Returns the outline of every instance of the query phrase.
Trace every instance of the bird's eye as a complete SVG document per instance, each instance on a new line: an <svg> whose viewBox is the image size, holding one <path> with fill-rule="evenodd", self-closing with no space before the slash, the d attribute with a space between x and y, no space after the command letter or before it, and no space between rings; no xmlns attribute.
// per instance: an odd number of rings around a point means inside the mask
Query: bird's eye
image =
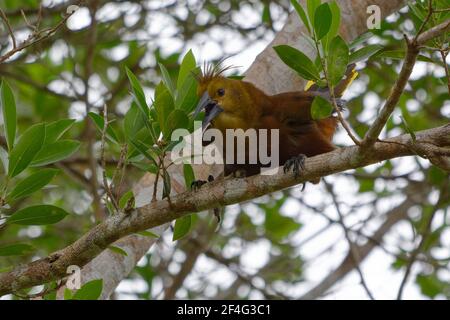
<svg viewBox="0 0 450 320"><path fill-rule="evenodd" d="M218 89L217 94L221 97L225 95L225 90L221 88L222 89Z"/></svg>

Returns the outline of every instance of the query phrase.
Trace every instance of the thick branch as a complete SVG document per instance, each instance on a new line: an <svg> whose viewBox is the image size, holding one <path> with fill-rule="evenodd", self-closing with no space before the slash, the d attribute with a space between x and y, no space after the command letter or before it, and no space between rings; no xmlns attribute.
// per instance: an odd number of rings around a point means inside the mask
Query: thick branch
<svg viewBox="0 0 450 320"><path fill-rule="evenodd" d="M0 295L10 293L21 289L48 282L65 276L67 267L71 265L83 266L115 241L127 235L161 225L191 213L227 205L238 203L249 200L308 181L339 172L365 166L389 159L413 154L410 148L404 147L412 143L410 134L389 139L389 143L376 143L364 158L359 156L358 147L349 147L340 149L308 159L303 174L297 179L291 174L283 174L281 169L277 175L267 176L258 176L242 179L235 179L217 180L198 192L186 192L172 197L170 202L166 200L157 201L141 208L128 215L120 214L111 217L96 226L73 244L47 257L19 267L9 272L0 274ZM440 127L416 133L417 143L424 141L431 142L438 146L450 146L450 124Z"/></svg>

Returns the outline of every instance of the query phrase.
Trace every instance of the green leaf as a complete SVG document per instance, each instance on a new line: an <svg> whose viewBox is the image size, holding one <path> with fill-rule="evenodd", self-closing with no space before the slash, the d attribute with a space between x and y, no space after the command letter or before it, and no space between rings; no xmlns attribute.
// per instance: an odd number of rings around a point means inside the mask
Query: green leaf
<svg viewBox="0 0 450 320"><path fill-rule="evenodd" d="M289 236L293 232L298 230L302 226L290 217L287 217L280 214L280 210L281 202L272 207L267 205L263 207L265 210L266 215L265 218L264 226L268 235L269 235L280 241Z"/></svg>
<svg viewBox="0 0 450 320"><path fill-rule="evenodd" d="M50 182L53 178L60 170L54 169L43 169L29 176L23 180L18 183L15 187L7 196L7 201L9 202L14 201L27 196L41 189Z"/></svg>
<svg viewBox="0 0 450 320"><path fill-rule="evenodd" d="M446 283L442 282L435 274L428 275L420 274L416 276L416 281L419 286L421 290L422 294L431 298L435 298L438 295L443 293L448 285L448 283Z"/></svg>
<svg viewBox="0 0 450 320"><path fill-rule="evenodd" d="M407 4L411 11L419 20L424 21L425 19L425 13L417 6L411 3L409 3Z"/></svg>
<svg viewBox="0 0 450 320"><path fill-rule="evenodd" d="M320 96L316 96L312 104L311 109L311 115L314 120L318 120L326 118L330 116L333 111L333 107L331 103L327 100L323 98Z"/></svg>
<svg viewBox="0 0 450 320"><path fill-rule="evenodd" d="M298 2L297 0L291 0L291 3L299 16L301 20L307 29L310 34L311 32L311 27L309 22L306 13L302 7Z"/></svg>
<svg viewBox="0 0 450 320"><path fill-rule="evenodd" d="M9 161L8 175L13 178L27 168L41 149L45 139L45 123L40 123L42 124L37 124L30 127L25 131L13 149L10 154Z"/></svg>
<svg viewBox="0 0 450 320"><path fill-rule="evenodd" d="M332 12L328 3L324 3L319 6L315 12L314 24L314 28L316 36L316 39L319 40L323 39L329 32L332 24Z"/></svg>
<svg viewBox="0 0 450 320"><path fill-rule="evenodd" d="M414 142L416 142L416 136L414 132L410 127L405 119L405 117L403 116L399 117L401 118L404 129L410 134L413 141Z"/></svg>
<svg viewBox="0 0 450 320"><path fill-rule="evenodd" d="M174 109L169 115L166 121L165 127L165 131L163 132L164 136L168 141L169 139L170 141L172 132L176 129L185 129L189 127L189 118L185 112L179 109Z"/></svg>
<svg viewBox="0 0 450 320"><path fill-rule="evenodd" d="M143 115L136 103L137 102L133 102L130 108L126 114L124 120L124 130L126 138L130 140L134 138L139 131L141 129L145 126L145 122L146 120Z"/></svg>
<svg viewBox="0 0 450 320"><path fill-rule="evenodd" d="M349 44L349 48L352 49L353 49L367 41L369 39L373 37L374 35L371 31L367 31L369 32L364 33L358 37Z"/></svg>
<svg viewBox="0 0 450 320"><path fill-rule="evenodd" d="M15 244L11 245L5 246L0 247L0 256L19 256L28 254L34 251L36 249L32 246L27 244Z"/></svg>
<svg viewBox="0 0 450 320"><path fill-rule="evenodd" d="M163 64L159 63L160 71L161 69L162 78L164 83L168 89L172 97L175 97L175 88L170 75L169 73Z"/></svg>
<svg viewBox="0 0 450 320"><path fill-rule="evenodd" d="M55 142L59 139L60 139L63 134L72 127L76 120L74 119L63 119L50 123L46 125L46 131L45 144L49 144Z"/></svg>
<svg viewBox="0 0 450 320"><path fill-rule="evenodd" d="M197 91L197 81L192 75L188 75L182 87L177 90L179 90L175 101L175 107L184 110L189 113L194 109L196 105L198 100Z"/></svg>
<svg viewBox="0 0 450 320"><path fill-rule="evenodd" d="M30 165L35 167L42 166L57 162L65 159L69 157L74 154L78 150L80 146L80 142L73 140L59 140L59 141L43 146Z"/></svg>
<svg viewBox="0 0 450 320"><path fill-rule="evenodd" d="M4 267L0 268L0 273L8 272L13 270L14 268L14 266L6 266L8 267Z"/></svg>
<svg viewBox="0 0 450 320"><path fill-rule="evenodd" d="M377 59L378 58L387 58L395 60L404 60L406 55L406 51L404 50L385 50L387 51L382 51L376 54ZM418 61L428 62L432 63L436 63L431 59L423 55L419 55L418 57Z"/></svg>
<svg viewBox="0 0 450 320"><path fill-rule="evenodd" d="M194 56L192 52L192 50L189 50L184 57L181 64L179 73L177 81L177 90L179 91L182 87L188 78L190 75L191 77L191 73L196 67L196 61Z"/></svg>
<svg viewBox="0 0 450 320"><path fill-rule="evenodd" d="M262 14L262 22L266 24L270 24L271 22L271 16L270 7L270 3L265 3L264 6Z"/></svg>
<svg viewBox="0 0 450 320"><path fill-rule="evenodd" d="M191 215L188 215L183 217L176 220L173 233L173 241L179 240L188 234L190 230L192 220Z"/></svg>
<svg viewBox="0 0 450 320"><path fill-rule="evenodd" d="M8 165L9 161L8 156L8 152L0 146L0 161L2 165L4 174L7 174L8 170Z"/></svg>
<svg viewBox="0 0 450 320"><path fill-rule="evenodd" d="M37 205L25 208L18 211L8 218L7 222L9 223L21 225L44 225L53 224L58 222L68 215L66 211L58 207L51 205Z"/></svg>
<svg viewBox="0 0 450 320"><path fill-rule="evenodd" d="M158 165L154 158L148 151L150 147L146 146L145 144L140 141L136 140L132 140L131 142L132 144L139 152L140 153L149 160L156 166L158 166Z"/></svg>
<svg viewBox="0 0 450 320"><path fill-rule="evenodd" d="M140 110L144 115L146 120L149 118L149 110L142 87L139 82L139 81L135 75L127 68L126 69L126 73L131 85L132 90L134 98L135 101Z"/></svg>
<svg viewBox="0 0 450 320"><path fill-rule="evenodd" d="M189 164L183 164L183 169L185 184L187 190L190 190L192 183L193 182L195 181L195 175L192 166Z"/></svg>
<svg viewBox="0 0 450 320"><path fill-rule="evenodd" d="M349 50L347 44L340 36L336 36L331 42L329 47L329 51L327 61L328 78L333 86L338 84L344 75L346 71L348 65L349 59Z"/></svg>
<svg viewBox="0 0 450 320"><path fill-rule="evenodd" d="M375 44L373 45L368 45L352 53L349 58L349 64L355 63L369 59L369 58L377 53L384 48L382 47L384 46Z"/></svg>
<svg viewBox="0 0 450 320"><path fill-rule="evenodd" d="M97 280L92 280L84 284L80 289L76 291L72 298L74 300L97 300L100 296L102 292L103 288L103 280L101 279L95 279Z"/></svg>
<svg viewBox="0 0 450 320"><path fill-rule="evenodd" d="M323 47L325 52L328 52L328 47L330 42L338 35L341 21L341 13L339 5L334 1L332 1L328 3L332 13L332 22L330 28L330 30L326 36L322 41Z"/></svg>
<svg viewBox="0 0 450 320"><path fill-rule="evenodd" d="M156 238L156 239L160 238L160 236L150 231L146 230L144 231L138 232L139 235L152 238Z"/></svg>
<svg viewBox="0 0 450 320"><path fill-rule="evenodd" d="M316 25L314 20L315 18L315 13L317 9L321 4L321 0L307 0L307 9L309 20L310 21L312 26Z"/></svg>
<svg viewBox="0 0 450 320"><path fill-rule="evenodd" d="M125 256L128 256L127 252L121 248L119 247L110 245L109 247L108 245L108 249L109 249L115 253Z"/></svg>
<svg viewBox="0 0 450 320"><path fill-rule="evenodd" d="M71 291L71 290L66 287L64 290L64 300L71 300L73 296L72 292Z"/></svg>
<svg viewBox="0 0 450 320"><path fill-rule="evenodd" d="M104 127L105 122L103 117L93 112L89 112L88 115L93 121L100 133L103 133ZM110 125L108 125L106 131L106 138L115 143L119 143L119 140L116 133Z"/></svg>
<svg viewBox="0 0 450 320"><path fill-rule="evenodd" d="M154 106L156 110L158 122L162 131L165 132L165 127L167 120L167 118L172 110L175 108L173 98L166 87L163 82L159 82L161 83L156 87L155 92L155 99Z"/></svg>
<svg viewBox="0 0 450 320"><path fill-rule="evenodd" d="M370 192L374 192L375 185L375 181L372 179L363 179L359 181L359 193Z"/></svg>
<svg viewBox="0 0 450 320"><path fill-rule="evenodd" d="M11 89L8 84L4 81L2 81L0 87L0 106L2 110L4 130L8 148L10 152L13 148L15 139L16 129L16 121L17 123L16 114L16 106L13 93Z"/></svg>
<svg viewBox="0 0 450 320"><path fill-rule="evenodd" d="M316 81L320 80L319 72L313 62L304 54L298 50L290 46L286 45L281 45L273 47L274 49L283 62L305 79L308 80L312 80Z"/></svg>
<svg viewBox="0 0 450 320"><path fill-rule="evenodd" d="M127 205L129 200L135 197L132 190L129 190L129 191L122 195L120 199L119 200L119 207L120 209L124 209Z"/></svg>

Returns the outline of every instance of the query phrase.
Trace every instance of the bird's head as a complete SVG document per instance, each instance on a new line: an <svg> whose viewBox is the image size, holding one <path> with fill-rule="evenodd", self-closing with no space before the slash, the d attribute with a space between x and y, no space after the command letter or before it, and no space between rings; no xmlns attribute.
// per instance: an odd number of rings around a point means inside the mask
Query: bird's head
<svg viewBox="0 0 450 320"><path fill-rule="evenodd" d="M194 116L205 110L205 116L202 126L204 130L210 124L215 128L223 131L226 129L235 129L239 128L246 129L250 126L250 120L255 110L252 110L252 98L249 91L246 88L248 84L240 80L230 79L223 76L223 72L232 67L223 67L218 65L214 66L206 66L202 72L197 78L199 84L197 91L200 100L196 108Z"/></svg>

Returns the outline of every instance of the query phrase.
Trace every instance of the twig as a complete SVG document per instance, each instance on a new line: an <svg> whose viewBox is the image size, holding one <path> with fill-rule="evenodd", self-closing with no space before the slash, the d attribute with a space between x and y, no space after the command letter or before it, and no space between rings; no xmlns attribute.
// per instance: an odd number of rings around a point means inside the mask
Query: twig
<svg viewBox="0 0 450 320"><path fill-rule="evenodd" d="M16 39L13 31L10 24L8 19L6 15L2 9L0 7L0 16L3 20L9 33L12 40L13 45L13 49L16 49L17 47Z"/></svg>
<svg viewBox="0 0 450 320"><path fill-rule="evenodd" d="M421 183L407 185L408 186L405 191L408 196L403 203L389 211L385 214L386 218L382 224L372 235L372 240L363 245L358 245L357 248L360 259L363 260L367 257L388 232L399 222L407 218L407 213L410 208L426 200L429 189L428 185ZM314 299L323 295L338 282L354 269L355 265L353 261L351 252L349 252L340 264L334 271L327 275L322 281L309 291L299 298L301 299Z"/></svg>
<svg viewBox="0 0 450 320"><path fill-rule="evenodd" d="M417 257L421 252L431 232L432 222L437 212L441 206L446 200L448 196L448 180L441 190L439 199L437 203L429 217L422 233L420 242L416 248L412 251L410 258L406 267L406 270L400 285L397 295L397 300L401 300L404 290L406 284L411 273L412 267L417 259Z"/></svg>
<svg viewBox="0 0 450 320"><path fill-rule="evenodd" d="M344 217L341 211L340 206L334 193L332 186L323 178L325 186L331 197L334 204L336 210L339 216L339 223L344 230L344 234L349 246L349 251L351 255L355 268L360 278L361 284L366 292L368 296L371 300L374 300L374 297L369 288L366 282L363 274L360 267L361 259L359 254L359 250L355 246L353 242L350 237L348 228L346 226L344 221Z"/></svg>
<svg viewBox="0 0 450 320"><path fill-rule="evenodd" d="M419 29L414 39L414 42L417 42L418 38L422 33L426 25L429 21L431 18L433 14L433 10L432 1L434 0L428 0L428 11L427 15L419 28Z"/></svg>
<svg viewBox="0 0 450 320"><path fill-rule="evenodd" d="M52 28L43 30L35 34L34 37L31 37L20 44L12 49L2 56L0 56L0 64L7 60L15 54L37 43L47 39L53 35L59 28L63 26L68 19L72 16L73 12L72 13L66 14L61 21Z"/></svg>
<svg viewBox="0 0 450 320"><path fill-rule="evenodd" d="M391 92L391 93L381 111L375 121L367 132L361 144L362 150L366 150L376 142L387 121L397 105L400 98L406 86L415 65L419 51L407 37L405 36L406 43L408 48L406 57L398 79L397 80Z"/></svg>
<svg viewBox="0 0 450 320"><path fill-rule="evenodd" d="M92 106L89 100L89 93L90 91L89 80L93 72L93 64L95 52L95 47L97 40L97 20L95 16L97 8L96 1L91 3L90 13L91 21L89 28L87 42L87 46L85 58L85 65L83 78L84 88L84 93L82 98L85 105L86 114L88 114ZM97 160L94 152L95 134L95 130L93 122L86 118L86 125L85 130L87 138L87 154L90 161L90 169L92 174L90 178L91 184L91 191L93 198L93 203L94 213L96 220L102 220L105 216L98 190L99 188L99 184L97 174Z"/></svg>
<svg viewBox="0 0 450 320"><path fill-rule="evenodd" d="M106 169L105 150L106 138L108 126L108 117L107 106L105 103L104 106L103 111L104 125L102 129L101 142L101 154L102 172L103 186L105 190L107 196L110 200L113 205L117 213L120 209L118 205L115 197L108 182L107 178Z"/></svg>
<svg viewBox="0 0 450 320"><path fill-rule="evenodd" d="M392 113L397 105L411 75L419 53L419 48L428 41L435 38L449 29L450 24L450 20L449 20L434 27L422 33L423 27L422 25L418 34L411 41L405 34L405 40L407 44L407 53L399 76L386 102L375 121L366 133L361 145L363 153L377 141L378 137ZM427 23L431 16L430 14L427 20L423 22L423 26Z"/></svg>
<svg viewBox="0 0 450 320"><path fill-rule="evenodd" d="M447 57L449 53L448 51L443 51L445 50L441 49L439 51L441 55L443 62L443 64L447 79L447 84L449 95L450 93L450 73L448 65L446 61Z"/></svg>
<svg viewBox="0 0 450 320"><path fill-rule="evenodd" d="M341 124L346 131L349 136L355 144L359 146L361 143L359 139L353 133L353 131L343 116L342 113L337 105L335 94L333 86L329 80L327 67L327 63L325 61L325 57L322 57L320 52L319 43L316 39L315 34L313 35L317 53L322 65L326 82L327 82L334 110L337 112L338 118Z"/></svg>
<svg viewBox="0 0 450 320"><path fill-rule="evenodd" d="M23 295L16 292L13 292L13 295L19 298L26 300L31 300L41 298L50 293L54 292L58 290L64 285L66 281L65 280L61 280L60 282L59 280L55 288L50 287L50 286L35 294L31 294Z"/></svg>
<svg viewBox="0 0 450 320"><path fill-rule="evenodd" d="M123 181L126 168L126 157L128 150L128 146L127 144L123 144L121 148L120 155L117 165L112 178L112 182L115 186L115 189L113 193L114 193L117 198L120 194ZM119 173L120 171L120 178L118 183L115 183L116 178Z"/></svg>
<svg viewBox="0 0 450 320"><path fill-rule="evenodd" d="M338 118L341 124L346 131L349 136L354 143L359 146L361 143L360 139L352 132L354 132L351 128L349 124L345 119L343 116L341 111L337 105L336 99L333 86L329 86L330 93L334 110L337 112Z"/></svg>

